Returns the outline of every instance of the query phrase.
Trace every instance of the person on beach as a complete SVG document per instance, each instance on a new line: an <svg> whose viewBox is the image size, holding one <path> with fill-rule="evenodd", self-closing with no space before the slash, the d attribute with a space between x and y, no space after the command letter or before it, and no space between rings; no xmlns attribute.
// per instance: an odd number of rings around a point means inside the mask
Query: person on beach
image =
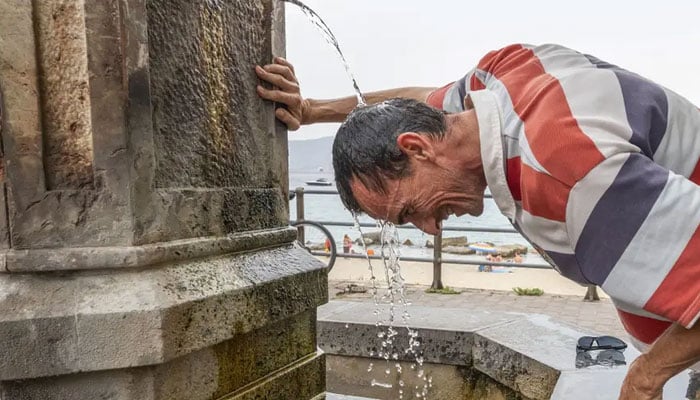
<svg viewBox="0 0 700 400"><path fill-rule="evenodd" d="M358 107L355 96L326 101L302 98L292 64L281 58L255 70L261 79L274 85L274 89L257 88L261 97L287 106L276 110L276 116L292 130L316 122L342 122L332 147L337 189L347 209L398 224L411 223L430 235L439 232L442 221L451 215L481 215L486 185L500 210L561 274L584 285L599 285L614 301L624 326L637 346L646 350L630 367L619 396L621 400L659 400L666 380L700 361L700 198L700 110L685 98L643 77L588 55L557 45L532 46L517 43L486 54L476 66L459 79L440 88L414 87L392 89L365 94L368 106Z"/></svg>
<svg viewBox="0 0 700 400"><path fill-rule="evenodd" d="M346 254L350 253L352 246L352 240L346 233L343 238L343 250L344 254Z"/></svg>

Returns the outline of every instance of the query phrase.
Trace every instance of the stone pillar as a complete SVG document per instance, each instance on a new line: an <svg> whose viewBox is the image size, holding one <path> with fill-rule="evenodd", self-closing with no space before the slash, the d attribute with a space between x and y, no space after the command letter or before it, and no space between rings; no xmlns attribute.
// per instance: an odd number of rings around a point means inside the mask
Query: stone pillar
<svg viewBox="0 0 700 400"><path fill-rule="evenodd" d="M323 396L324 384L324 356L317 351L315 333L316 307L327 301L327 276L322 264L294 245L295 231L288 227L286 131L275 121L273 107L256 96L254 66L284 52L284 6L272 0L0 0L0 125L4 158L0 183L0 400L94 400L310 399Z"/></svg>

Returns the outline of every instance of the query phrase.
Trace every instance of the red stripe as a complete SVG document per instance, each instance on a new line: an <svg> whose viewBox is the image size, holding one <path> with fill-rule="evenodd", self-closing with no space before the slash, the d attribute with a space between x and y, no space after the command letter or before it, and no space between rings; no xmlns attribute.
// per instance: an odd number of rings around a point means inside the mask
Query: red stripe
<svg viewBox="0 0 700 400"><path fill-rule="evenodd" d="M522 201L521 188L521 157L514 157L507 159L506 164L506 176L508 186L511 193L515 201Z"/></svg>
<svg viewBox="0 0 700 400"><path fill-rule="evenodd" d="M700 185L700 160L696 165L695 169L694 170L688 179L693 182L699 185Z"/></svg>
<svg viewBox="0 0 700 400"><path fill-rule="evenodd" d="M426 99L426 103L435 108L442 110L443 108L443 103L445 95L447 91L454 83L453 82L431 92Z"/></svg>
<svg viewBox="0 0 700 400"><path fill-rule="evenodd" d="M471 78L470 79L470 89L473 90L482 90L486 88L486 87L482 81L475 75L477 74L472 74Z"/></svg>
<svg viewBox="0 0 700 400"><path fill-rule="evenodd" d="M568 199L570 189L568 186L548 175L537 171L525 164L522 164L521 171L521 184L523 188L522 205L523 209L535 216L546 218L552 220L564 222L566 214L566 206Z"/></svg>
<svg viewBox="0 0 700 400"><path fill-rule="evenodd" d="M582 131L572 113L563 90L558 80L551 75L546 73L542 64L532 50L524 48L520 45L513 45L496 52L490 53L479 62L479 68L492 74L506 87L516 112L524 123L525 135L536 159L548 172L567 185L572 186L592 168L604 159L592 140Z"/></svg>
<svg viewBox="0 0 700 400"><path fill-rule="evenodd" d="M696 230L672 268L651 297L644 306L645 310L680 323L687 328L700 311L700 225Z"/></svg>
<svg viewBox="0 0 700 400"><path fill-rule="evenodd" d="M618 309L618 313L623 326L630 335L644 343L648 344L652 343L671 326L670 322L658 320L640 316L622 311Z"/></svg>

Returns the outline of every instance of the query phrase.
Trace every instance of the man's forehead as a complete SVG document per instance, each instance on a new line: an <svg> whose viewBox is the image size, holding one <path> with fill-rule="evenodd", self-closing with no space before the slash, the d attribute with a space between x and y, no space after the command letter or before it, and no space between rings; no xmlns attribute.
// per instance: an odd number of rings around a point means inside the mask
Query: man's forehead
<svg viewBox="0 0 700 400"><path fill-rule="evenodd" d="M351 188L355 197L363 211L371 217L375 219L380 219L385 220L392 216L397 215L403 206L396 201L395 190L387 190L387 194L367 188L359 178L352 178L351 182ZM388 185L387 189L390 189L392 185Z"/></svg>

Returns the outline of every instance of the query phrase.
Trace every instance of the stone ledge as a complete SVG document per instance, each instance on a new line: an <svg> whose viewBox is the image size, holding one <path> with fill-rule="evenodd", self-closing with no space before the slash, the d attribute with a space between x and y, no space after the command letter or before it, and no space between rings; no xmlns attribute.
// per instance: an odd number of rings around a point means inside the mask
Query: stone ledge
<svg viewBox="0 0 700 400"><path fill-rule="evenodd" d="M0 274L0 336L7 339L0 349L0 380L15 380L73 373L159 364L313 308L327 301L327 271L322 263L309 256L305 250L290 246L256 252L183 262L165 267L142 270L125 270L118 273L86 272L58 275Z"/></svg>
<svg viewBox="0 0 700 400"><path fill-rule="evenodd" d="M88 247L21 250L11 249L0 254L0 272L39 272L108 269L139 268L159 264L245 251L267 247L273 247L292 242L296 237L296 229L288 227L277 229L254 231L218 237L204 237L133 246Z"/></svg>
<svg viewBox="0 0 700 400"><path fill-rule="evenodd" d="M428 307L411 306L409 310L411 315L410 326L418 331L424 356L426 362L466 366L471 366L473 337L473 331L510 322L522 316L501 313L473 312L465 314L463 310L445 308L439 309ZM375 307L372 303L333 301L318 309L319 332L318 345L329 354L371 357L381 345L381 340L377 336ZM398 349L407 348L408 338L404 329L400 329L402 325L396 324L400 333L396 340ZM402 353L398 360L407 361ZM383 312L387 315L385 307Z"/></svg>
<svg viewBox="0 0 700 400"><path fill-rule="evenodd" d="M580 336L592 334L554 321L545 315L485 311L454 308L439 308L412 306L408 308L411 316L410 326L418 331L426 362L472 367L527 399L586 400L615 400L628 367L596 367L581 369L575 367L575 345ZM362 302L332 301L318 309L318 345L330 356L360 357L378 359L376 355L370 356L371 349L377 346L375 304ZM689 378L685 375L675 378L665 389L666 398L678 398L684 393ZM628 365L640 354L631 346L624 352ZM398 346L406 346L406 329L399 329ZM401 351L399 361L410 361ZM382 306L382 312L386 312L387 306Z"/></svg>

